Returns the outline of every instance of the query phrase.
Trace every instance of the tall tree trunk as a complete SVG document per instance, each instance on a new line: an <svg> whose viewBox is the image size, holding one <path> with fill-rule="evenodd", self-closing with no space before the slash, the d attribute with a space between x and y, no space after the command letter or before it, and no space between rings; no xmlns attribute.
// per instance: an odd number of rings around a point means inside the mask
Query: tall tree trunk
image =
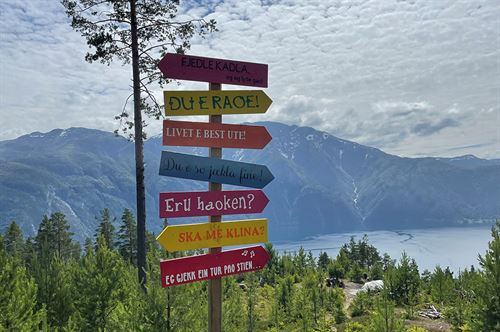
<svg viewBox="0 0 500 332"><path fill-rule="evenodd" d="M137 221L137 258L138 276L142 289L146 291L145 285L146 281L146 257L145 234L146 211L145 200L144 169L143 144L143 139L142 116L141 112L139 60L136 11L136 0L130 0L131 24L132 63L133 75L134 118L135 132L135 148L136 170Z"/></svg>

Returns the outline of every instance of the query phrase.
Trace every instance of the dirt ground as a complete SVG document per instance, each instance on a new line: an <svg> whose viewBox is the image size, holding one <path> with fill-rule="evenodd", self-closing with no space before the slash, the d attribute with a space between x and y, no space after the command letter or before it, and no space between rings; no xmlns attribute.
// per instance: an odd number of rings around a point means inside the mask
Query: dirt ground
<svg viewBox="0 0 500 332"><path fill-rule="evenodd" d="M431 332L438 332L451 331L450 325L443 320L441 319L434 319L424 318L419 317L414 320L405 320L405 325L410 326L415 326L424 328Z"/></svg>
<svg viewBox="0 0 500 332"><path fill-rule="evenodd" d="M410 326L415 326L424 328L431 332L442 332L451 331L450 325L442 319L432 319L420 317L411 320L405 320L405 325ZM344 293L346 297L344 308L347 315L350 319L350 313L348 309L357 293L361 289L362 285L347 281L345 281Z"/></svg>
<svg viewBox="0 0 500 332"><path fill-rule="evenodd" d="M349 281L345 281L345 284L344 293L346 297L346 300L344 305L344 309L348 316L350 318L350 314L348 309L357 293L361 288L363 286L360 284L354 283Z"/></svg>

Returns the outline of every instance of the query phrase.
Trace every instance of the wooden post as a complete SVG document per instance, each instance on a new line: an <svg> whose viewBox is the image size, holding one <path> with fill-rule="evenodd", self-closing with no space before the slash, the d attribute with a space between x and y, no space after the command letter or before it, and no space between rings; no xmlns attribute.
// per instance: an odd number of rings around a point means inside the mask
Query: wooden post
<svg viewBox="0 0 500 332"><path fill-rule="evenodd" d="M209 280L208 287L208 332L221 332L222 322L222 278L217 278L215 279ZM215 148L211 147L209 150L209 156L215 158L222 158L222 148ZM209 182L209 191L218 191L222 190L222 184L219 183ZM222 115L209 115L209 123L222 123ZM209 90L221 90L221 84L215 83L209 83ZM209 222L221 222L222 216L213 216L209 217ZM218 253L222 251L222 247L218 247L214 248L210 248L208 253Z"/></svg>

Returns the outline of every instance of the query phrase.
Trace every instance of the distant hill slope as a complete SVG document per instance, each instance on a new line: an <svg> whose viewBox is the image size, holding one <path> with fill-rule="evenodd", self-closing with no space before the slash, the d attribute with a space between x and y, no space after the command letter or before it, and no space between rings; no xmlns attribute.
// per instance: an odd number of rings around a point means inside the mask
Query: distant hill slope
<svg viewBox="0 0 500 332"><path fill-rule="evenodd" d="M272 142L263 150L225 149L224 158L268 165L276 179L264 189L271 200L263 215L269 218L270 236L272 240L295 239L317 234L363 230L418 228L454 225L491 220L500 216L500 161L479 159L473 156L450 158L402 158L387 154L379 150L343 140L308 127L290 126L278 123L260 123L266 126L273 136ZM135 170L133 143L107 132L82 128L72 128L65 130L56 129L48 133L37 132L12 140L0 142L0 232L13 220L17 220L26 234L34 234L43 215L59 210L66 214L79 239L93 236L97 223L95 219L101 209L108 206L118 220L124 207L135 207ZM153 137L145 142L148 229L157 232L161 230L162 221L158 218L158 192L206 190L207 183L158 176L161 149L206 155L207 148L183 148L161 147L161 137ZM203 221L207 218L171 219L172 222ZM251 216L231 216L224 219L243 219Z"/></svg>

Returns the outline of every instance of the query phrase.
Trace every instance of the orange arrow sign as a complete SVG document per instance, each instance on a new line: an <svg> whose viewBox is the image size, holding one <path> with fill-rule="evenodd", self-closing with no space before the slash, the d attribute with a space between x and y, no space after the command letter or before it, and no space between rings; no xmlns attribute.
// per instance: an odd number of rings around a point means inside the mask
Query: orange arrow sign
<svg viewBox="0 0 500 332"><path fill-rule="evenodd" d="M261 149L267 145L272 139L268 131L263 126L241 125L210 123L163 120L163 145L178 146L195 146L229 148Z"/></svg>

